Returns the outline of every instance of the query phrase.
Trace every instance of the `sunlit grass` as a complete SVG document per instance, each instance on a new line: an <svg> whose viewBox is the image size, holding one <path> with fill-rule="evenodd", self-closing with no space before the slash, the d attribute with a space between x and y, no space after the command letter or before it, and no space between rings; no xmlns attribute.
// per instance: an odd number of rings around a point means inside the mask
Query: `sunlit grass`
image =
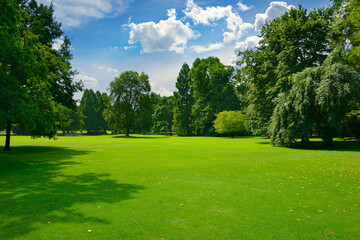
<svg viewBox="0 0 360 240"><path fill-rule="evenodd" d="M12 136L12 153L0 152L0 239L328 239L360 239L360 142L336 142L334 148L326 148L320 142L291 149L271 147L268 139L251 137L233 138L141 136L129 137L104 135L93 136L59 137L57 141L44 139L33 140L28 137ZM0 142L6 141L2 135Z"/></svg>

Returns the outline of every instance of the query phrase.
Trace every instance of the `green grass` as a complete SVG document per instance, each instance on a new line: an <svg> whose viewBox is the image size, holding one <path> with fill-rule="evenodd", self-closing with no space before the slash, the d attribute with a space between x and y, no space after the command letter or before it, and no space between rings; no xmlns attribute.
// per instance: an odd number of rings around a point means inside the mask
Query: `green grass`
<svg viewBox="0 0 360 240"><path fill-rule="evenodd" d="M138 136L128 138L102 135L92 136L61 137L57 141L44 139L33 140L28 137L12 136L12 153L0 151L0 239L184 239L360 239L360 142L336 142L335 148L326 148L320 143L315 143L296 149L272 147L267 139L250 137L234 138ZM0 142L6 141L2 135Z"/></svg>

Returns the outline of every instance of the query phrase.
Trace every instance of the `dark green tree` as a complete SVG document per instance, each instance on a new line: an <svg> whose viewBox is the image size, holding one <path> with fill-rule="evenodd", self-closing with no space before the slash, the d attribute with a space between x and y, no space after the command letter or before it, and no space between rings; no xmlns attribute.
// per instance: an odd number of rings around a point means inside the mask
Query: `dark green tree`
<svg viewBox="0 0 360 240"><path fill-rule="evenodd" d="M50 87L56 77L49 67L48 61L58 62L59 60L48 45L42 44L39 40L40 36L32 32L23 25L23 21L28 15L26 11L22 11L19 5L14 1L0 1L2 9L0 13L0 42L1 46L0 51L0 90L2 93L0 97L0 119L1 125L6 122L6 135L5 150L10 150L10 133L12 124L17 124L21 131L34 137L46 136L51 138L55 135L57 127L56 123L57 109L50 88Z"/></svg>
<svg viewBox="0 0 360 240"><path fill-rule="evenodd" d="M293 145L299 138L307 140L310 136L310 130L313 128L320 130L322 139L327 145L331 145L333 137L340 136L340 131L342 128L346 114L351 110L351 102L360 100L360 89L359 74L354 67L345 64L341 61L344 51L337 49L331 53L323 65L318 67L308 68L301 72L294 75L292 79L293 83L293 87L288 94L281 93L278 97L270 128L272 144L278 146L286 146Z"/></svg>
<svg viewBox="0 0 360 240"><path fill-rule="evenodd" d="M154 125L154 132L159 133L164 132L168 132L171 137L172 135L173 125L174 109L173 104L174 106L174 98L175 97L172 96L168 97L162 97L161 99L155 107L154 114L153 113Z"/></svg>
<svg viewBox="0 0 360 240"><path fill-rule="evenodd" d="M91 89L85 89L82 97L80 101L80 107L81 111L84 116L84 129L89 133L97 131L97 124L96 109L97 101L96 96L93 90Z"/></svg>
<svg viewBox="0 0 360 240"><path fill-rule="evenodd" d="M125 71L115 78L110 84L110 96L112 103L111 107L114 118L111 118L118 122L117 126L122 126L123 129L125 129L126 136L129 136L131 128L139 115L135 113L141 108L141 104L144 98L149 97L151 89L148 75L144 73L139 74L133 71Z"/></svg>
<svg viewBox="0 0 360 240"><path fill-rule="evenodd" d="M246 114L250 127L254 134L266 134L275 105L273 100L277 97L279 93L287 93L293 84L290 80L290 76L295 73L300 72L308 67L318 66L322 64L330 52L330 41L329 37L330 29L330 23L332 20L332 9L327 9L315 10L310 12L301 7L297 9L293 8L282 16L264 25L261 31L260 37L262 38L256 50L248 50L241 53L242 59L238 64L242 67L238 79L246 88Z"/></svg>
<svg viewBox="0 0 360 240"><path fill-rule="evenodd" d="M81 88L81 83L77 83L72 80L74 72L71 70L70 59L65 57L63 53L57 52L51 48L53 40L59 38L62 33L60 27L60 23L56 22L53 16L53 10L52 6L48 7L41 4L39 6L34 0L30 1L2 1L0 3L1 7L0 16L0 29L1 33L0 40L1 47L0 60L0 90L4 93L0 98L0 126L6 123L7 134L5 146L6 151L10 149L10 133L12 124L16 124L20 128L21 132L28 134L34 137L46 136L52 138L56 132L58 112L61 112L60 106L74 107L73 93ZM63 92L65 88L53 87L66 84L69 90L66 95ZM65 40L63 47L69 49L69 43L66 47ZM70 80L64 81L65 75ZM58 94L53 90L56 89Z"/></svg>
<svg viewBox="0 0 360 240"><path fill-rule="evenodd" d="M174 92L174 127L177 135L182 136L189 135L192 133L191 118L191 110L193 105L193 101L192 82L191 78L189 75L190 69L187 63L184 63L177 78L176 87L179 90L176 92Z"/></svg>
<svg viewBox="0 0 360 240"><path fill-rule="evenodd" d="M215 134L215 130L213 124L216 114L225 110L238 110L240 106L238 98L235 90L233 74L234 70L233 67L223 65L218 58L210 57L206 59L196 59L193 64L193 66L189 73L192 81L194 104L192 108L192 118L196 134L201 135L211 135Z"/></svg>

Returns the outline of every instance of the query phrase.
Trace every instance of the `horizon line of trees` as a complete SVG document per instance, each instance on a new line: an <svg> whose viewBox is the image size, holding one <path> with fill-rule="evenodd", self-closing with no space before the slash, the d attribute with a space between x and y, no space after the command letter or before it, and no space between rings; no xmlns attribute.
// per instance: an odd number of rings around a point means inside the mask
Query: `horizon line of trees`
<svg viewBox="0 0 360 240"><path fill-rule="evenodd" d="M71 65L70 41L65 35L63 44L58 51L51 48L53 42L63 35L61 24L55 21L53 15L53 6L38 5L35 0L11 1L0 0L0 4L8 10L0 13L0 44L5 47L0 48L0 91L5 94L0 95L0 125L7 133L5 149L10 150L10 134L11 128L34 137L44 136L54 138L58 130L65 132L85 131L89 134L105 133L109 131L129 135L133 133L158 133L183 136L215 136L219 134L248 134L269 136L274 146L292 146L299 138L306 143L316 133L327 145L331 145L334 137L354 137L360 139L360 22L358 18L360 11L360 2L356 0L333 0L333 7L308 11L300 6L265 24L261 29L259 46L239 53L240 60L236 68L222 64L218 58L195 59L190 69L188 63L183 64L176 81L177 90L171 97L163 97L151 91L148 74L131 71L123 72L110 83L108 94L86 88L78 105L73 98L74 93L83 90L82 83L74 81L75 72Z"/></svg>

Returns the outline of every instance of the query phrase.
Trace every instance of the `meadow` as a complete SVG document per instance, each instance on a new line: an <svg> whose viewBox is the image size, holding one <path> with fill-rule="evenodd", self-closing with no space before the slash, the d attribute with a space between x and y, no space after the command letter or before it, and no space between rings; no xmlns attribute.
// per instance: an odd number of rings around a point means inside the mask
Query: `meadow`
<svg viewBox="0 0 360 240"><path fill-rule="evenodd" d="M12 136L12 152L0 151L0 239L199 239L360 239L360 142L336 142L334 147L324 147L323 143L317 142L292 148L271 147L268 139L259 137L242 137L232 138L147 136L135 135L128 138L121 135L105 135L101 136L73 136L60 137L56 140L38 139L22 136ZM0 142L6 141L2 135Z"/></svg>

